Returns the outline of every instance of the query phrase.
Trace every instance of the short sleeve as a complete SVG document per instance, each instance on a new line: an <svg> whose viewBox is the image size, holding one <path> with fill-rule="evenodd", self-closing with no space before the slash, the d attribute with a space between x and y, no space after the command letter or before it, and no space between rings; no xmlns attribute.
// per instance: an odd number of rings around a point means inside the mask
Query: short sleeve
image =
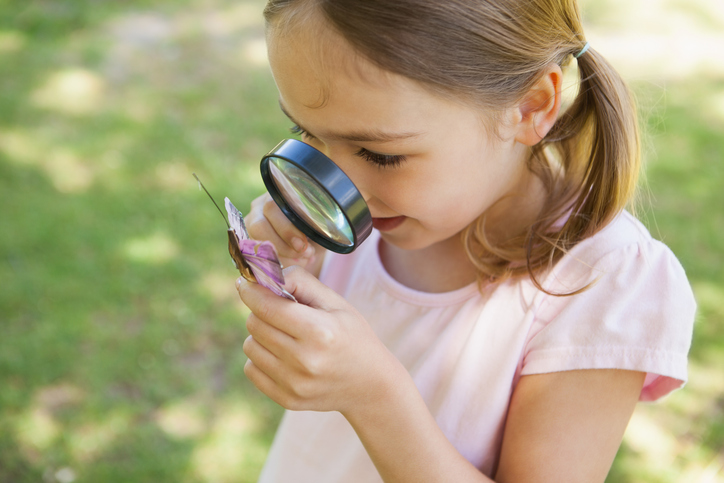
<svg viewBox="0 0 724 483"><path fill-rule="evenodd" d="M623 369L647 372L640 400L645 401L655 400L682 386L687 378L687 357L691 342L696 306L693 294L683 269L673 253L663 244L649 237L617 248L596 259L597 248L595 242L571 253L560 262L549 279L552 289L564 294L593 282L588 289L576 295L564 297L544 295L537 308L524 353L521 375L583 369Z"/></svg>

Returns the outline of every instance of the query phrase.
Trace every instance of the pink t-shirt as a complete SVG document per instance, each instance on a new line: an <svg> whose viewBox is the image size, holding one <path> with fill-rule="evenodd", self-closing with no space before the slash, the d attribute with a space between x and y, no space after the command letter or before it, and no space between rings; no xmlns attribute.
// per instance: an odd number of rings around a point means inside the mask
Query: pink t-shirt
<svg viewBox="0 0 724 483"><path fill-rule="evenodd" d="M598 234L577 245L545 278L542 286L554 293L567 293L595 281L587 291L571 297L554 297L537 290L529 280L511 281L481 293L475 284L448 293L424 293L405 287L390 277L378 257L379 234L375 232L353 255L328 254L319 279L349 300L367 320L384 343L407 368L441 429L461 454L484 473L490 476L498 461L506 415L512 392L522 375L571 370L615 368L647 372L640 400L653 401L683 385L687 376L687 355L691 340L696 305L686 275L671 250L651 237L643 225L625 211ZM285 412L259 482L357 483L382 481L357 436L345 419L337 412Z"/></svg>

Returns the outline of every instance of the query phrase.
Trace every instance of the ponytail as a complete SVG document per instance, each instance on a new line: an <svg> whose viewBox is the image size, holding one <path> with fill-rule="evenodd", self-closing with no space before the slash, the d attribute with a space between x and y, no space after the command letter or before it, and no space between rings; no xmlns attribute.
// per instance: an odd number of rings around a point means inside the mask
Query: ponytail
<svg viewBox="0 0 724 483"><path fill-rule="evenodd" d="M573 220L584 218L582 237L590 236L604 226L621 211L634 194L640 167L640 145L635 105L630 92L621 77L600 54L591 49L577 61L581 80L580 91L569 112L564 115L549 135L553 139L571 129L571 124L578 127L578 135L568 140L568 144L576 143L586 147L587 162L582 166L585 170L580 186L581 190L572 210L578 214Z"/></svg>
<svg viewBox="0 0 724 483"><path fill-rule="evenodd" d="M635 104L631 94L621 77L605 59L592 48L577 59L580 83L579 93L571 106L559 119L543 141L535 147L531 161L533 170L540 172L543 165L549 170L550 156L544 156L547 151L560 161L563 175L556 180L548 178L551 187L543 215L529 232L526 254L527 270L536 286L545 291L535 276L536 268L541 267L542 257L547 252L548 262L555 262L577 243L595 234L619 214L634 196L641 162L639 136ZM555 229L556 224L569 213L562 227ZM585 287L569 294L580 293Z"/></svg>

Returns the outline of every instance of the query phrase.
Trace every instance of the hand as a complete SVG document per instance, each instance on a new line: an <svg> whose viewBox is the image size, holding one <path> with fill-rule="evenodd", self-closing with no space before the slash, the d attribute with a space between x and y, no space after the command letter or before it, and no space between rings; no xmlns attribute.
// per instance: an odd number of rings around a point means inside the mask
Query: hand
<svg viewBox="0 0 724 483"><path fill-rule="evenodd" d="M287 288L298 300L298 304L276 296L264 288L241 279L237 280L237 288L241 298L252 312L247 321L249 336L244 343L243 350L249 359L245 366L245 374L257 388L283 407L294 410L339 411L344 415L383 399L394 385L394 376L406 371L378 338L361 315L341 297L304 270L291 267L284 270Z"/></svg>
<svg viewBox="0 0 724 483"><path fill-rule="evenodd" d="M316 274L322 258L323 249L311 241L289 221L267 192L251 202L251 211L244 217L246 226L252 239L270 241L276 248L283 266L297 265L305 268Z"/></svg>

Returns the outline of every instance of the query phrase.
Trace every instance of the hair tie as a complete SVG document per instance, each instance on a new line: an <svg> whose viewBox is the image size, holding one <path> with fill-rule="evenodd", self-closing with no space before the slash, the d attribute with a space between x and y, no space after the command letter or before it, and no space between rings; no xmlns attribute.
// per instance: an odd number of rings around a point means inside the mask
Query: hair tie
<svg viewBox="0 0 724 483"><path fill-rule="evenodd" d="M590 42L587 41L583 48L574 56L576 59L580 57L588 50L590 46Z"/></svg>

